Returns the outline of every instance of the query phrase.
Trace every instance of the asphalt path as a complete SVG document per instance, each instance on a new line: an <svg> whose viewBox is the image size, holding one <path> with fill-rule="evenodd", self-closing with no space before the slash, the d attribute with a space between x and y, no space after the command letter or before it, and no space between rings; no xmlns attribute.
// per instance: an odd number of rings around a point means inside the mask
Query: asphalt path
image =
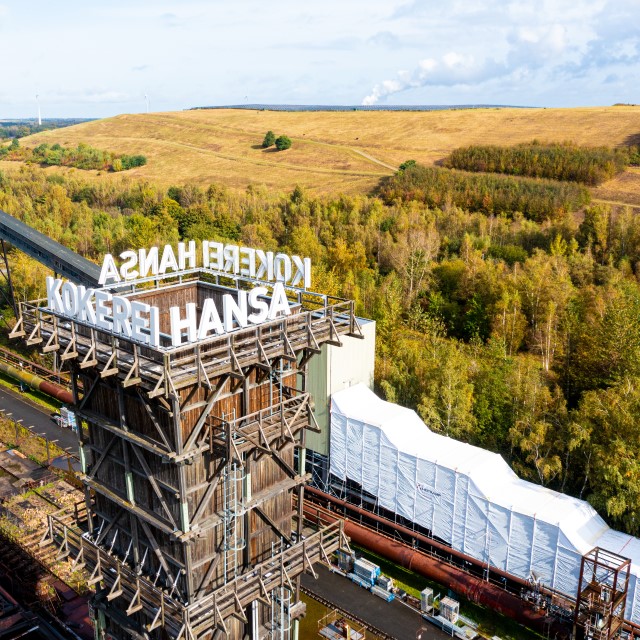
<svg viewBox="0 0 640 640"><path fill-rule="evenodd" d="M30 428L34 433L43 434L51 441L56 440L59 447L70 450L73 455L78 456L78 437L71 429L60 427L51 419L51 411L35 403L16 391L0 386L0 411L11 419L20 420L22 425Z"/></svg>
<svg viewBox="0 0 640 640"><path fill-rule="evenodd" d="M417 637L418 632L422 630L421 639L426 640L443 640L451 637L423 619L417 612L398 600L388 603L341 575L333 573L321 565L315 565L318 580L307 574L303 574L301 578L302 585L310 592L324 599L343 611L368 622L387 635L398 640L410 640Z"/></svg>

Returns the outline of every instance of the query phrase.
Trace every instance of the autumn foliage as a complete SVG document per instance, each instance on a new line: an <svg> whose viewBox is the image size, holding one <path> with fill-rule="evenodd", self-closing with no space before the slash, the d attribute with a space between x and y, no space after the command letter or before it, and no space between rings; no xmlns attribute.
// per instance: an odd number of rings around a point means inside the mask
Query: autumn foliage
<svg viewBox="0 0 640 640"><path fill-rule="evenodd" d="M475 145L455 149L444 162L445 167L475 172L487 172L582 183L591 186L595 186L614 177L625 169L631 159L631 151L625 148L616 149L609 147L583 147L570 144L558 144L544 145L535 142L513 146L491 146Z"/></svg>
<svg viewBox="0 0 640 640"><path fill-rule="evenodd" d="M413 164L384 180L377 192L387 205L397 200L405 202L416 201L431 207L442 207L453 205L468 210L510 216L520 212L528 219L540 222L561 217L565 213L574 211L590 201L589 191L582 186L555 181L465 172Z"/></svg>

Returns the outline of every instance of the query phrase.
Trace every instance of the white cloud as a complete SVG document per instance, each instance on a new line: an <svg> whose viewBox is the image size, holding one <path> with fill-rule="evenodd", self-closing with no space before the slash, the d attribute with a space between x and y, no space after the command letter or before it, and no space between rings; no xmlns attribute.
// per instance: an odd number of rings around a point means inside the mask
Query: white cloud
<svg viewBox="0 0 640 640"><path fill-rule="evenodd" d="M448 52L438 59L430 58L421 60L412 72L400 71L395 79L385 80L375 86L370 94L363 99L362 105L372 105L389 96L414 88L430 86L452 86L464 84L476 84L504 74L505 70L504 65L490 58L479 60L471 54L464 54L457 52Z"/></svg>
<svg viewBox="0 0 640 640"><path fill-rule="evenodd" d="M634 88L640 84L638 0L362 0L309 0L301 6L290 0L241 0L232 4L221 0L114 0L99 3L76 0L55 3L45 0L0 0L0 30L4 51L19 51L3 69L5 117L16 117L33 112L33 96L39 92L43 104L55 104L46 115L97 116L144 109L144 93L151 95L155 109L177 109L206 104L263 103L357 104L365 95L368 102L463 104L468 103L568 105L639 101Z"/></svg>
<svg viewBox="0 0 640 640"><path fill-rule="evenodd" d="M553 88L561 94L571 86L574 93L585 92L585 103L602 103L596 87L612 83L605 81L623 65L631 77L637 77L640 72L640 30L637 25L637 0L621 0L615 3L602 0L532 0L503 3L489 2L478 8L477 3L455 1L445 10L442 5L434 7L426 0L415 0L399 7L393 14L394 20L402 22L410 17L415 27L428 29L437 34L436 41L426 41L424 48L428 51L442 50L442 41L456 42L452 53L427 56L416 64L411 72L397 72L376 83L362 101L366 105L390 99L402 101L421 95L461 95L462 89L475 88L476 102L507 103L495 93L498 86L508 88L508 93L531 96L518 101L522 104L533 104ZM589 74L592 86L585 85L583 79ZM426 94L425 88L439 88Z"/></svg>

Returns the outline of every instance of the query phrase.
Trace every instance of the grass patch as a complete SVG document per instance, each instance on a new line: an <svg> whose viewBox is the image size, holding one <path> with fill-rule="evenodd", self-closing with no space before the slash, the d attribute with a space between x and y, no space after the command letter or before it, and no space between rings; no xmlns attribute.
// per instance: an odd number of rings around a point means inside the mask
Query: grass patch
<svg viewBox="0 0 640 640"><path fill-rule="evenodd" d="M540 640L543 636L498 613L460 597L454 593L454 597L460 601L460 610L461 614L477 623L479 633L489 638L496 635L503 640ZM395 564L387 559L359 546L351 545L358 554L377 564L380 568L382 573L392 578L397 586L416 598L420 598L420 592L426 587L432 588L436 597L439 592L443 598L450 592L447 588L416 573Z"/></svg>

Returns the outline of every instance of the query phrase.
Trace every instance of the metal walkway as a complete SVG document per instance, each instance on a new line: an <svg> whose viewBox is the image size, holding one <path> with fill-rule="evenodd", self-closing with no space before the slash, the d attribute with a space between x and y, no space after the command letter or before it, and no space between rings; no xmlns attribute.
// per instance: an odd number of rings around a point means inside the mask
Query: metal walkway
<svg viewBox="0 0 640 640"><path fill-rule="evenodd" d="M6 213L0 209L0 238L41 263L56 273L76 283L91 287L99 287L98 281L100 273L100 267L46 236Z"/></svg>

